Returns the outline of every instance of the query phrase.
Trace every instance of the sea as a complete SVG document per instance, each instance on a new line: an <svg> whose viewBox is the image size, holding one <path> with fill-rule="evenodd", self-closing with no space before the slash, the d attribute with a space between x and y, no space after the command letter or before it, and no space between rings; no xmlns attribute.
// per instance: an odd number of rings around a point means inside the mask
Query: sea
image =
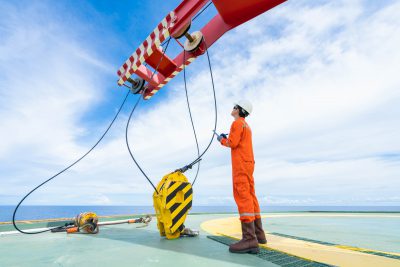
<svg viewBox="0 0 400 267"><path fill-rule="evenodd" d="M129 215L133 214L137 215L146 214L154 214L154 208L151 206L34 206L30 206L21 206L16 214L16 220L31 220L55 218L74 218L78 213L90 211L94 212L100 216L117 215ZM264 206L260 208L262 212L270 213L283 212L346 212L350 213L361 212L366 212L370 213L377 212L383 212L400 213L400 206ZM234 206L193 206L190 212L191 214L198 213L237 213L237 208ZM0 222L8 222L12 220L15 206L5 206L0 205Z"/></svg>

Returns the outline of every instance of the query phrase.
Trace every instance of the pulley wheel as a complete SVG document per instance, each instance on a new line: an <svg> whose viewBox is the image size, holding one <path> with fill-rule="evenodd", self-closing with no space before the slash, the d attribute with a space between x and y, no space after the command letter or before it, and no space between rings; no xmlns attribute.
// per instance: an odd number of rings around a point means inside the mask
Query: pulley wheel
<svg viewBox="0 0 400 267"><path fill-rule="evenodd" d="M197 49L201 44L203 40L203 35L200 31L196 31L191 34L192 41L186 40L184 46L185 51L190 52L191 52Z"/></svg>
<svg viewBox="0 0 400 267"><path fill-rule="evenodd" d="M191 26L191 21L190 21L183 27L182 28L182 29L176 33L172 35L173 38L178 39L184 36L189 30Z"/></svg>
<svg viewBox="0 0 400 267"><path fill-rule="evenodd" d="M133 79L129 78L127 80L130 84L131 82L131 87L130 89L133 94L139 94L142 89L143 89L145 82L145 80L141 78L137 78Z"/></svg>

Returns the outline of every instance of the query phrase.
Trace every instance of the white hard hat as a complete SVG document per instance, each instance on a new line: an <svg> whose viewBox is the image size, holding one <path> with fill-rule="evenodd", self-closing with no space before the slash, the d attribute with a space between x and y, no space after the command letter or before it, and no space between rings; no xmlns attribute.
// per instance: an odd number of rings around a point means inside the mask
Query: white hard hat
<svg viewBox="0 0 400 267"><path fill-rule="evenodd" d="M248 113L251 114L252 110L252 104L247 100L243 99L234 104L239 106L243 109Z"/></svg>

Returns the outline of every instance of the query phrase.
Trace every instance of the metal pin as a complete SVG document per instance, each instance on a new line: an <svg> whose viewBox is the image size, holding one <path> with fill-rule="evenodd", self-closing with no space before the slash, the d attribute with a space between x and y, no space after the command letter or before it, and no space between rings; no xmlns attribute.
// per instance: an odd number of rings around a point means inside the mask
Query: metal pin
<svg viewBox="0 0 400 267"><path fill-rule="evenodd" d="M194 40L190 34L186 32L185 34L186 38L190 41L188 42L193 42Z"/></svg>

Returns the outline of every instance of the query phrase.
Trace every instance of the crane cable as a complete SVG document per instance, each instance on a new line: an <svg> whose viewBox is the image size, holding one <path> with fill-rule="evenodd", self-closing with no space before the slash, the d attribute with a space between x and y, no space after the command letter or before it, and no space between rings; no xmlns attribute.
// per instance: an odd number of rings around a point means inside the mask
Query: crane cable
<svg viewBox="0 0 400 267"><path fill-rule="evenodd" d="M140 95L130 113L126 126L125 133L125 139L127 148L130 155L132 159L138 168L157 193L158 193L157 189L156 188L142 168L135 158L130 147L128 136L128 132L131 119L133 114L136 109L142 98ZM167 40L166 45L166 47L163 51L162 57L160 59L150 78L150 80L151 80L157 71L164 57L165 53L168 48L169 42L170 44L171 37ZM144 96L146 91L144 89L143 96Z"/></svg>
<svg viewBox="0 0 400 267"><path fill-rule="evenodd" d="M194 164L199 163L201 159L208 150L210 147L214 139L214 132L216 131L218 118L217 108L217 104L215 86L212 68L211 62L208 50L208 48L205 38L204 41L208 62L208 65L209 69L213 92L214 102L214 108L215 114L214 127L212 135L209 143L203 152L194 160L189 164L184 167L185 168L191 168ZM196 137L196 135L192 118L189 100L190 99L186 98L191 121L193 128L194 134ZM186 78L184 74L185 90L187 95L186 81ZM197 178L197 176L196 176L192 184L193 186ZM196 139L196 144L197 142L197 137Z"/></svg>
<svg viewBox="0 0 400 267"><path fill-rule="evenodd" d="M217 105L215 87L212 68L207 44L205 38L204 40L210 74L212 85L214 100L215 119L214 124L214 129L209 143L203 152L199 156L199 149L198 149L198 157L189 164L179 170L185 169L186 170L192 168L193 164L199 163L203 155L207 152L211 145L214 139L214 133L217 127L217 117L218 119L217 110ZM138 105L141 100L141 97L139 97L132 110L129 117L127 122L125 135L126 143L129 153L132 159L136 165L154 189L157 194L159 193L156 188L134 157L129 143L128 136L128 131L130 123L132 116ZM184 78L186 97L191 122L194 134L196 141L197 149L199 147L196 133L193 120L191 113L190 103L189 102L186 83L186 76L184 71ZM162 57L153 73L151 79L159 67ZM166 48L163 52L163 57L165 52L168 47L169 42L168 41ZM183 60L183 69L185 72L185 60ZM199 169L198 169L197 173L192 185L195 183ZM184 59L185 57L185 51L184 53Z"/></svg>
<svg viewBox="0 0 400 267"><path fill-rule="evenodd" d="M199 147L196 133L193 121L188 95L186 81L185 68L183 69L184 73L184 80L186 96L187 104L191 122L195 139L198 153L198 157L189 164L184 167L185 168L190 168L196 163L200 164L200 161L204 154L207 152L211 145L214 139L214 132L216 131L218 118L217 109L217 104L215 86L212 68L211 62L208 50L208 48L205 38L204 40L205 47L206 49L206 53L208 61L208 64L212 86L214 99L214 103L215 117L213 134L212 135L209 143L203 152L199 155ZM198 174L200 166L198 166L197 172L194 180L191 185L194 185L198 176ZM185 57L185 50L184 52L184 59Z"/></svg>
<svg viewBox="0 0 400 267"><path fill-rule="evenodd" d="M185 87L186 99L190 118L194 136L196 144L198 157L193 161L189 164L179 170L191 168L194 164L198 163L196 174L192 184L193 186L196 181L200 168L200 161L203 155L207 152L211 145L214 139L214 135L213 133L209 143L204 151L200 154L199 144L192 116L188 95L186 77L185 64L185 60L186 52L184 49L183 60L184 83ZM134 157L129 145L128 136L128 130L131 118L137 106L141 100L140 96L132 110L129 117L126 127L126 131L125 135L127 148L132 159L138 168L157 193L158 193L157 189L143 170ZM216 131L217 123L217 103L216 98L215 87L211 63L207 45L205 39L204 40L209 68L213 91L214 100L215 114L214 133ZM161 44L162 45L167 44L166 48L163 52L163 54L158 64L151 77L152 78L157 70L164 56L165 51L167 50L170 38ZM209 3L200 11L196 15L192 20L193 21L197 19L213 2L209 0Z"/></svg>
<svg viewBox="0 0 400 267"><path fill-rule="evenodd" d="M25 199L35 191L42 186L52 180L72 167L79 162L88 155L88 154L92 152L95 147L101 142L108 132L118 116L124 105L130 93L129 89L116 114L107 128L98 141L82 156L74 162L48 179L37 186L24 196L21 200L17 205L13 213L12 222L15 229L21 233L26 234L37 234L47 232L53 230L51 229L56 229L63 226L59 226L40 231L34 232L27 232L22 230L16 225L16 221L15 219L17 211Z"/></svg>
<svg viewBox="0 0 400 267"><path fill-rule="evenodd" d="M194 124L190 106L188 94L186 78L186 66L187 65L183 64L183 70L184 86L188 111L190 119L193 132L197 150L197 157L201 156L200 155L200 152L198 140ZM200 168L200 160L197 165L197 168L194 180L193 179L192 185L194 184L198 176ZM183 50L183 62L186 62L186 52L187 51Z"/></svg>

